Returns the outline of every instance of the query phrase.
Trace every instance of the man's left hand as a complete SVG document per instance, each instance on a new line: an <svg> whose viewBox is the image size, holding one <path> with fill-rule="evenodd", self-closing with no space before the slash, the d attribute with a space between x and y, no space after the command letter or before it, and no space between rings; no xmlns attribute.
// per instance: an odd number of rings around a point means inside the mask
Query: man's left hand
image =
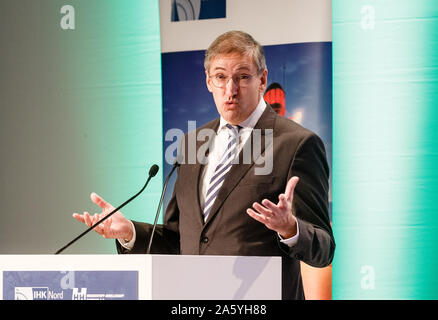
<svg viewBox="0 0 438 320"><path fill-rule="evenodd" d="M277 232L282 238L287 239L296 235L297 231L297 226L296 219L292 211L292 205L294 189L299 180L300 179L294 175L288 182L286 186L285 193L279 195L279 202L276 204L267 199L262 200L262 204L255 202L253 205L254 210L250 208L247 209L247 214L256 220L264 224L268 228Z"/></svg>

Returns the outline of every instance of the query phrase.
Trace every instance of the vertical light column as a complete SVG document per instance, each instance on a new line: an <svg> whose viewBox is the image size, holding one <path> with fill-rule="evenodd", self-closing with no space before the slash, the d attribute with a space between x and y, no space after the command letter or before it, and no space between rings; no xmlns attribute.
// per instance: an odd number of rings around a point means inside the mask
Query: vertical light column
<svg viewBox="0 0 438 320"><path fill-rule="evenodd" d="M333 267L333 299L438 299L438 203L436 199L438 190L438 2L429 0L413 1L404 0L382 1L367 1L333 0L333 224L337 247Z"/></svg>
<svg viewBox="0 0 438 320"><path fill-rule="evenodd" d="M88 160L83 163L83 170L87 173L81 198L88 202L83 205L84 210L93 210L100 212L99 208L90 201L88 195L94 191L116 207L139 191L146 181L150 167L156 163L160 168L159 173L153 178L144 193L121 210L131 220L152 222L160 196L162 183L162 110L161 87L161 58L158 1L148 1L138 0L127 2L116 0L110 1L79 1L75 3L76 29L68 35L69 54L72 78L68 91L75 111L75 121L78 127L76 135L83 157ZM76 252L109 253L115 252L114 241L107 241L96 235L90 236L88 242L94 243L97 248L89 249L85 241L75 246Z"/></svg>

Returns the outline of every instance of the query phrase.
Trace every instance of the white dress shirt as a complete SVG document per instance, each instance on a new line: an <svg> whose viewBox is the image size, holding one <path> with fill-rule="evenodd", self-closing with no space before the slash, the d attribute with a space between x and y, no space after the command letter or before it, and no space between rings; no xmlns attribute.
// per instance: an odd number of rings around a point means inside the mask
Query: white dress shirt
<svg viewBox="0 0 438 320"><path fill-rule="evenodd" d="M229 140L228 132L225 126L228 123L220 116L220 124L216 135L210 146L207 163L202 170L199 187L200 201L201 208L205 207L204 206L208 186L211 178L228 145ZM245 143L250 136L254 127L265 110L266 106L265 101L261 98L256 108L246 120L239 124L241 128L239 132L239 138L237 149L238 147L237 155L241 150ZM298 221L297 222L297 234L289 239L283 239L279 234L280 241L290 247L294 246L297 243L299 234ZM128 250L132 249L136 238L134 229L133 239L129 242L119 239L120 244ZM247 214L245 211L241 214Z"/></svg>

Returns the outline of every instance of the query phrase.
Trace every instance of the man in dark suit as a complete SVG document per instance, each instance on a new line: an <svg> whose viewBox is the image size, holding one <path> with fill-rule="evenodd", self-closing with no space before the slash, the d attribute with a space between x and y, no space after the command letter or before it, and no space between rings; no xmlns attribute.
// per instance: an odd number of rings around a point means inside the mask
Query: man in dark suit
<svg viewBox="0 0 438 320"><path fill-rule="evenodd" d="M300 268L300 260L312 266L321 267L329 265L333 259L335 244L328 215L328 180L329 172L323 143L317 135L292 121L277 115L273 109L263 101L262 96L266 88L267 72L263 49L249 34L233 30L220 36L207 48L205 60L206 84L214 99L220 117L184 137L183 146L188 146L190 137L197 137L204 131L212 132L205 155L206 163L189 153L189 147L182 151L184 162L178 167L178 176L172 197L167 208L163 225L158 225L150 252L180 254L282 256L282 299L304 299ZM118 253L145 253L153 225L128 220L119 212L94 229L106 238L117 238ZM74 214L75 218L90 226L112 210L112 206L93 192L91 199L103 209L102 213L91 216L86 212L82 215ZM201 143L196 139L196 153L201 149ZM245 152L258 144L258 151ZM197 159L194 164L188 159Z"/></svg>

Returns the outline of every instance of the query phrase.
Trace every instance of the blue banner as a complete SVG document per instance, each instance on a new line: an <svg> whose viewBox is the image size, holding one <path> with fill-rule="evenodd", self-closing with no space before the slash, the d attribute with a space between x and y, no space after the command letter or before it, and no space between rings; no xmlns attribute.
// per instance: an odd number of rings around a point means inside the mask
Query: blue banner
<svg viewBox="0 0 438 320"><path fill-rule="evenodd" d="M6 300L138 300L138 271L3 271L3 299Z"/></svg>

